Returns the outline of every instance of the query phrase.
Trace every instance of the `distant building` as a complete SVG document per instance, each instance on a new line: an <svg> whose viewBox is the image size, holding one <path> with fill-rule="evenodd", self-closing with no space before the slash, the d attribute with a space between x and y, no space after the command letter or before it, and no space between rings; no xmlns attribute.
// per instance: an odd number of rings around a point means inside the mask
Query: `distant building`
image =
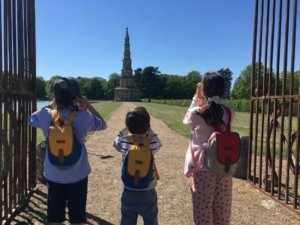
<svg viewBox="0 0 300 225"><path fill-rule="evenodd" d="M138 101L140 97L140 92L137 88L133 77L133 73L131 65L130 46L129 39L128 28L126 28L125 42L124 47L124 52L123 65L122 72L120 78L120 82L119 87L115 88L114 91L114 100L117 101Z"/></svg>

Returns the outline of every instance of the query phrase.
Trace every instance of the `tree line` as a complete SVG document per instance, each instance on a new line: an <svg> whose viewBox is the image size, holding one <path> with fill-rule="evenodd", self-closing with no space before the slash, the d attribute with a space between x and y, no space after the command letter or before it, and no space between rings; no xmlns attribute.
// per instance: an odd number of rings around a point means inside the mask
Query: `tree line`
<svg viewBox="0 0 300 225"><path fill-rule="evenodd" d="M141 92L141 98L158 99L191 99L195 92L196 83L202 80L203 75L196 71L192 71L184 76L165 74L161 73L158 67L148 66L143 69L138 67L134 72L133 77L136 83L137 87ZM76 80L79 84L84 95L89 99L102 100L112 100L114 97L114 89L119 86L120 75L116 73L112 73L107 81L100 77L86 78L88 77L69 77ZM226 86L225 99L249 99L251 87L251 82L252 66L248 65L243 70L232 86L232 71L228 68L222 68L218 71L225 79ZM277 88L274 88L276 83L276 78L273 72L270 77L271 81L267 83L263 78L264 71L269 71L264 68L263 65L257 65L256 71L260 70L257 81L261 92L268 89L270 84L271 95L275 94L275 91L280 94L283 89L283 83L285 83L285 94L290 94L289 86L291 78L290 73L287 73L286 80L282 81L282 74L277 80ZM52 97L52 93L51 93L54 80L60 76L55 74L50 80L46 80L41 76L36 77L36 91L38 99L48 99ZM298 93L300 71L294 73L294 80L293 93Z"/></svg>

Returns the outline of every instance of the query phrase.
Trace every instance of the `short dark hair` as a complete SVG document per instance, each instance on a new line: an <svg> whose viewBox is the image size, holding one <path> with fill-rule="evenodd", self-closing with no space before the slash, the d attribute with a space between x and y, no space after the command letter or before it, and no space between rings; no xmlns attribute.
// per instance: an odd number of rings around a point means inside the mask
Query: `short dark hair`
<svg viewBox="0 0 300 225"><path fill-rule="evenodd" d="M148 130L150 127L150 116L147 110L143 107L136 107L134 110L127 113L126 116L125 122L126 126L131 133L134 134L145 134Z"/></svg>

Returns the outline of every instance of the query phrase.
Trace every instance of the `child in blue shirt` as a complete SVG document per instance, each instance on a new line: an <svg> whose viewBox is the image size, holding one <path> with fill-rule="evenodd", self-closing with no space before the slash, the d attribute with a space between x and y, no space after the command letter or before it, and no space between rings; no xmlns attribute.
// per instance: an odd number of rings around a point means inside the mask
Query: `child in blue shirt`
<svg viewBox="0 0 300 225"><path fill-rule="evenodd" d="M106 129L106 122L102 117L88 101L86 97L80 95L78 87L79 87L75 80L62 77L56 80L53 85L53 89L54 99L50 106L41 109L31 114L28 119L29 125L41 129L46 138L48 135L48 130L52 120L51 113L51 108L56 108L59 115L66 117L73 111L77 111L76 116L72 124L73 130L76 136L80 141L82 147L82 151L79 159L75 164L68 166L60 166L51 164L48 157L47 147L46 150L44 165L44 175L47 181L48 189L48 198L47 207L48 205L47 220L48 224L60 224L64 222L65 218L65 209L68 205L69 215L69 220L71 224L83 224L86 220L86 206L88 179L91 169L88 159L87 150L84 143L84 139L88 132ZM78 110L78 106L87 110Z"/></svg>

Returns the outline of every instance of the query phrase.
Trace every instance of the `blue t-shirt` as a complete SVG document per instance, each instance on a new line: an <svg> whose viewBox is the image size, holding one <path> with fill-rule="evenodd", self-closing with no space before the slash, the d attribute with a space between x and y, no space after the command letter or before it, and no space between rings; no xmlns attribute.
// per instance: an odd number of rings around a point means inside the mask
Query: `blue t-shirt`
<svg viewBox="0 0 300 225"><path fill-rule="evenodd" d="M87 152L86 147L83 141L88 132L94 131L101 130L105 129L103 122L101 119L93 115L87 111L78 111L72 125L75 134L78 138L82 144L83 149L80 158L74 165L68 166L58 166L51 164L48 158L48 151L45 155L44 166L44 175L46 179L53 182L66 184L78 182L88 176L91 171L91 168L89 164ZM51 119L50 108L46 107L33 113L28 117L28 123L32 126L41 129L45 137L49 136L48 135L48 130L51 123ZM64 109L62 110L58 110L59 114L66 117L72 112L68 109Z"/></svg>

